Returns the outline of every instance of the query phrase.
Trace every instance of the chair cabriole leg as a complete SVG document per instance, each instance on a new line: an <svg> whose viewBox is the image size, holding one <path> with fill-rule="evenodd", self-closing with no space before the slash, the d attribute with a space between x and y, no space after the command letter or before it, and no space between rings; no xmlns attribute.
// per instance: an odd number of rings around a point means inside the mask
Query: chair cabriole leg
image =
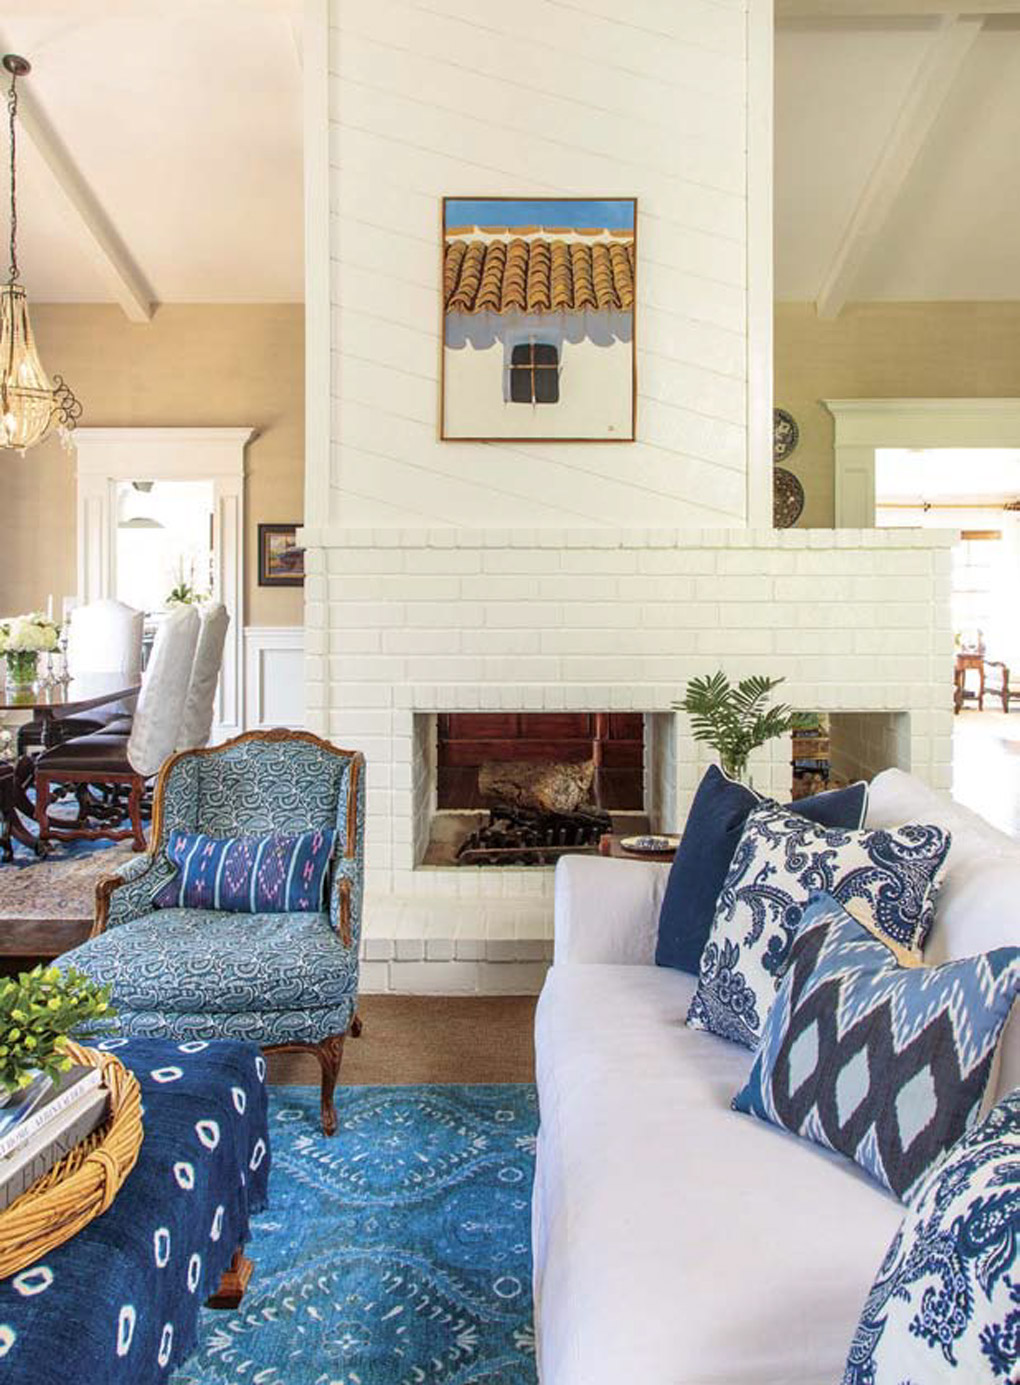
<svg viewBox="0 0 1020 1385"><path fill-rule="evenodd" d="M321 1088L321 1117L323 1133L328 1137L333 1136L337 1129L337 1115L335 1106L334 1095L343 1056L344 1036L331 1036L317 1046L316 1051L322 1069Z"/></svg>

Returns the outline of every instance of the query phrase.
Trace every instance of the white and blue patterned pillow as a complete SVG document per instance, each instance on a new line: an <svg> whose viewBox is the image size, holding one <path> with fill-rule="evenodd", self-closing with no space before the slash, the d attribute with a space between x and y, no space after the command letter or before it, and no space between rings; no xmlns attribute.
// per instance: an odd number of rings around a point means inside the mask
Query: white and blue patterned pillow
<svg viewBox="0 0 1020 1385"><path fill-rule="evenodd" d="M716 906L712 929L701 957L699 983L687 1016L687 1024L753 1048L757 1045L787 962L804 907L813 893L826 892L843 904L861 904L875 927L906 950L920 951L934 919L934 902L950 845L950 834L933 825L909 825L894 829L857 830L820 827L790 810L768 802L749 815Z"/></svg>
<svg viewBox="0 0 1020 1385"><path fill-rule="evenodd" d="M805 909L790 960L746 1084L733 1100L734 1107L847 1156L903 1200L908 1202L927 1174L977 1120L992 1081L998 1044L1020 990L1020 948L1009 947L931 967L899 965L890 949L827 895L819 895Z"/></svg>
<svg viewBox="0 0 1020 1385"><path fill-rule="evenodd" d="M966 1135L924 1181L889 1247L867 1299L850 1350L842 1385L880 1385L886 1381L914 1385L961 1385L965 1382L1013 1382L1020 1379L1020 1088L996 1106L985 1121Z"/></svg>

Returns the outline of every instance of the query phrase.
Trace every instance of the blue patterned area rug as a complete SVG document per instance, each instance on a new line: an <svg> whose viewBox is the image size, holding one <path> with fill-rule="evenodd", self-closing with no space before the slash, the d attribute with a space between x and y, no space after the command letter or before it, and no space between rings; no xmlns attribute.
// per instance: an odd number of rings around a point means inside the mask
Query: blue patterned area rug
<svg viewBox="0 0 1020 1385"><path fill-rule="evenodd" d="M256 1265L248 1291L238 1313L204 1311L197 1352L172 1378L173 1385L424 1385L536 1385L531 1289L530 1205L538 1114L536 1093L531 1085L347 1087L338 1091L339 1132L331 1141L320 1134L318 1089L288 1086L270 1089L272 1161L269 1210L256 1220L247 1252Z"/></svg>

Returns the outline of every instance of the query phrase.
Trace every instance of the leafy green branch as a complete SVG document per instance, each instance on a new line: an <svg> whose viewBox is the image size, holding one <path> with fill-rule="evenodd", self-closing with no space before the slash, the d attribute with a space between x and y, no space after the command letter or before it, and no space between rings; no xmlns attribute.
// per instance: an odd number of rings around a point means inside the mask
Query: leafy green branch
<svg viewBox="0 0 1020 1385"><path fill-rule="evenodd" d="M672 704L675 709L685 711L691 717L693 738L710 745L717 751L724 773L739 779L745 771L750 753L759 746L794 729L803 729L814 725L816 719L785 704L767 705L772 694L784 679L755 676L742 679L734 687L721 669L713 675L689 679L684 700Z"/></svg>
<svg viewBox="0 0 1020 1385"><path fill-rule="evenodd" d="M0 982L0 1092L13 1093L28 1085L35 1073L42 1072L54 1081L72 1065L65 1051L66 1036L89 1021L107 1022L114 1015L110 1005L111 986L96 986L89 977L72 967L63 972L54 967L39 967Z"/></svg>

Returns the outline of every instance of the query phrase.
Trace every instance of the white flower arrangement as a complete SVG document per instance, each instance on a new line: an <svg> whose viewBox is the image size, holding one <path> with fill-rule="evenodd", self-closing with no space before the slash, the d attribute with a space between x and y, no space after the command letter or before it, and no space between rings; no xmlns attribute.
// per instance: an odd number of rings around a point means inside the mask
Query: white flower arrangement
<svg viewBox="0 0 1020 1385"><path fill-rule="evenodd" d="M0 653L50 652L58 648L59 628L52 620L40 613L33 613L15 617L0 624Z"/></svg>

